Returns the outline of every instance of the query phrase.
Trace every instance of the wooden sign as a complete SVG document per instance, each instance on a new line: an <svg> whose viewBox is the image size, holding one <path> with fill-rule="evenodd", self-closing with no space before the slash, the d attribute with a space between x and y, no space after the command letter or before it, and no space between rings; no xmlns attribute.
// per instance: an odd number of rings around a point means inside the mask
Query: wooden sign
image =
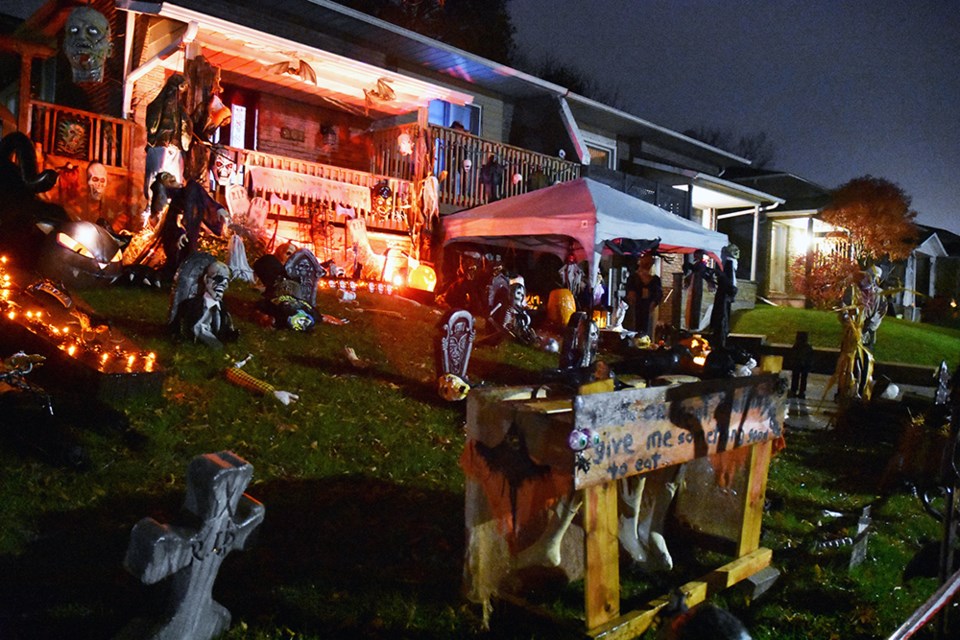
<svg viewBox="0 0 960 640"><path fill-rule="evenodd" d="M669 387L644 388L578 396L573 403L574 429L591 429L599 435L599 444L583 452L586 463L578 464L575 474L575 488L582 488L609 482L739 447L756 444L780 436L782 432L783 416L782 394L778 391L777 376L769 375L712 381Z"/></svg>

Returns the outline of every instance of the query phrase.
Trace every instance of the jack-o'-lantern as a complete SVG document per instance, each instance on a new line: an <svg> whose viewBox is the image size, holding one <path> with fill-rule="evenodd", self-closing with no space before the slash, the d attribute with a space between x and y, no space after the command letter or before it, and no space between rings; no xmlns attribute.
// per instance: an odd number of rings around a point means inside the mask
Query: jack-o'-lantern
<svg viewBox="0 0 960 640"><path fill-rule="evenodd" d="M51 231L42 244L39 269L43 275L62 282L66 285L81 288L107 285L115 281L122 269L122 253L118 242L106 229L96 224L84 221L73 221L63 223Z"/></svg>

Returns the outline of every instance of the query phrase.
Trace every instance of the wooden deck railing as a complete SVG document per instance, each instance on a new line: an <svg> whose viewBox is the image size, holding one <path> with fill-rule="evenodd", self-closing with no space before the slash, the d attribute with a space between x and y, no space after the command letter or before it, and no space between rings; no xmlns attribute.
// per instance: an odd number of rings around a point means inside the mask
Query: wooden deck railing
<svg viewBox="0 0 960 640"><path fill-rule="evenodd" d="M385 184L390 188L391 200L377 210L354 207L356 216L364 218L369 229L382 231L408 233L406 212L415 196L414 186L411 181L395 177L255 151L224 146L217 148L217 152L227 157L248 170L259 167L286 171L343 185L372 191L377 185ZM277 191L251 182L248 177L247 182L253 194L265 197L269 200L272 193L280 199L290 203L297 213L290 215L282 212L275 206L271 206L271 215L280 220L310 224L314 213L324 210L317 198L306 191L291 190ZM336 194L339 190L333 185L330 194ZM351 204L344 202L335 204Z"/></svg>
<svg viewBox="0 0 960 640"><path fill-rule="evenodd" d="M374 156L373 165L376 172L400 177L412 181L423 178L430 171L439 178L439 202L461 209L512 196L555 183L578 179L582 173L580 164L513 146L484 139L461 131L433 125L428 126L426 137L420 137L418 124L409 124L373 133Z"/></svg>
<svg viewBox="0 0 960 640"><path fill-rule="evenodd" d="M31 138L36 143L40 143L43 154L65 157L85 161L98 161L109 167L128 170L130 166L133 122L126 120L38 101L31 101Z"/></svg>

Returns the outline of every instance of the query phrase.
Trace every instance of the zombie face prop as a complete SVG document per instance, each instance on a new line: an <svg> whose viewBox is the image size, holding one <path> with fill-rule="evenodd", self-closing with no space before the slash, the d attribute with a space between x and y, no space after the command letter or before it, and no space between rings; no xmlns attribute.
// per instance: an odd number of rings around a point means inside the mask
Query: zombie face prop
<svg viewBox="0 0 960 640"><path fill-rule="evenodd" d="M218 185L226 186L235 183L237 168L236 163L231 159L222 155L218 154L214 158L213 167L214 179Z"/></svg>
<svg viewBox="0 0 960 640"><path fill-rule="evenodd" d="M83 221L64 222L49 234L43 244L39 270L47 277L61 281L66 285L80 288L106 285L112 283L120 274L122 267L122 254L119 244L107 230L98 225Z"/></svg>
<svg viewBox="0 0 960 640"><path fill-rule="evenodd" d="M107 172L105 166L99 162L92 162L88 165L87 172L87 178L88 192L90 199L98 202L102 199L106 189L107 181Z"/></svg>
<svg viewBox="0 0 960 640"><path fill-rule="evenodd" d="M65 28L64 51L72 69L74 82L102 82L106 60L112 53L112 46L109 22L103 14L84 5L73 10L67 19Z"/></svg>
<svg viewBox="0 0 960 640"><path fill-rule="evenodd" d="M219 303L222 300L227 288L229 280L229 269L224 263L216 262L210 265L204 273L203 280L204 296Z"/></svg>

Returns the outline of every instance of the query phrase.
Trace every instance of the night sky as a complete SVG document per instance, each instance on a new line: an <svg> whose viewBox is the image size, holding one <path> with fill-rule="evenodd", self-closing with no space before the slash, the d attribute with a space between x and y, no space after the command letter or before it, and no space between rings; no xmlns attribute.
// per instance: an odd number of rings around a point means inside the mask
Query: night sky
<svg viewBox="0 0 960 640"><path fill-rule="evenodd" d="M679 131L700 127L733 130L737 135L764 132L776 149L772 166L831 188L867 173L899 184L911 198L920 223L960 232L960 0L590 0L509 0L519 49L536 61L546 54L618 86L622 109L654 123Z"/></svg>

